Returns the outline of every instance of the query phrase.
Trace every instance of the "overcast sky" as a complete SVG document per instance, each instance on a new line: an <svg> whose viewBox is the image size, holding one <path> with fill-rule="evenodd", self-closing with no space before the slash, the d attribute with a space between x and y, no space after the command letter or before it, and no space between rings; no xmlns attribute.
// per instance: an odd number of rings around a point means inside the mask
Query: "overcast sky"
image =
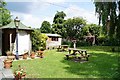
<svg viewBox="0 0 120 80"><path fill-rule="evenodd" d="M98 20L96 15L95 17L95 8L93 2L90 0L73 0L75 1L71 0L53 0L55 1L51 0L17 0L17 2L14 0L6 0L7 2L7 6L6 6L11 12L13 20L17 15L21 21L22 22L27 26L31 26L33 28L39 28L41 27L41 23L45 20L50 22L52 25L53 19L57 11L62 11L67 15L65 19L76 17L82 17L87 20L87 23L93 23L98 24Z"/></svg>

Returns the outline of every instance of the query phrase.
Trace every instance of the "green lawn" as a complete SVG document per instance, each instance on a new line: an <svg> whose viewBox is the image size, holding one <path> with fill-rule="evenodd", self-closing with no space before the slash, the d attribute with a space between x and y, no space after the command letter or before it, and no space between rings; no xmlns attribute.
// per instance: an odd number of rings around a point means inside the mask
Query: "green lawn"
<svg viewBox="0 0 120 80"><path fill-rule="evenodd" d="M95 46L91 47L82 47L80 48L88 50L88 53L91 55L88 62L82 63L76 62L72 60L66 60L65 58L65 54L68 54L68 52L58 52L54 49L55 50L46 50L44 54L44 58L39 58L31 60L23 60L15 61L14 60L12 69L13 71L18 67L18 63L19 64L24 67L25 67L27 73L27 77L30 78L110 78L115 77L116 73L117 75L118 63L118 52L111 52L111 47L104 47ZM117 47L116 48L117 50Z"/></svg>

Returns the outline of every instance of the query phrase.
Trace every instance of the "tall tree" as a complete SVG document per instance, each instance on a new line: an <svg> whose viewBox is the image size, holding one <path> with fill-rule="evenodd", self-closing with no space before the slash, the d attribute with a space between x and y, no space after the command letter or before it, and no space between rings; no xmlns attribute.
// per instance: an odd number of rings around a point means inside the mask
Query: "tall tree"
<svg viewBox="0 0 120 80"><path fill-rule="evenodd" d="M55 16L53 20L52 29L52 33L55 33L59 34L64 37L65 28L64 28L63 24L65 20L64 19L66 15L63 11L59 12L58 10L57 13L56 12Z"/></svg>
<svg viewBox="0 0 120 80"><path fill-rule="evenodd" d="M10 23L11 19L10 11L4 7L8 4L2 0L0 0L0 26L2 26L6 25Z"/></svg>
<svg viewBox="0 0 120 80"><path fill-rule="evenodd" d="M80 33L84 36L88 34L88 32L97 37L100 36L101 30L101 26L94 24L88 24L84 26L81 31L83 33Z"/></svg>
<svg viewBox="0 0 120 80"><path fill-rule="evenodd" d="M71 40L74 39L78 39L80 36L81 28L85 26L86 24L86 20L82 19L84 18L75 17L71 19L70 17L69 19L65 21L64 25L66 29L67 37L67 39Z"/></svg>
<svg viewBox="0 0 120 80"><path fill-rule="evenodd" d="M110 37L108 38L113 38L114 37L120 41L120 22L119 24L120 18L120 1L118 0L114 0L114 2L105 2L105 0L103 0L100 2L101 1L97 2L96 0L94 2L96 10L96 14L97 12L99 16L99 25L101 22L102 21L104 33Z"/></svg>
<svg viewBox="0 0 120 80"><path fill-rule="evenodd" d="M51 24L47 21L43 21L43 22L40 29L41 33L51 33Z"/></svg>

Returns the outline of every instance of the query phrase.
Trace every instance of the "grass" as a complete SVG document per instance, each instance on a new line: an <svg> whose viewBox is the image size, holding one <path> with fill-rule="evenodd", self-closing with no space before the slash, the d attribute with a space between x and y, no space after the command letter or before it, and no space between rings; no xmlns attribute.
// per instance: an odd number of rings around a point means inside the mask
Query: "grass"
<svg viewBox="0 0 120 80"><path fill-rule="evenodd" d="M76 62L72 60L66 60L65 58L65 54L68 54L68 52L56 52L56 50L46 50L44 54L44 58L39 58L31 60L24 60L14 61L13 64L12 71L16 70L19 64L24 67L25 67L27 74L27 78L113 78L117 74L118 66L118 53L120 53L120 52L111 52L111 47L105 46L107 47L97 46L94 46L90 47L81 47L82 49L86 49L91 56L88 62L82 63ZM117 48L116 46L115 48Z"/></svg>

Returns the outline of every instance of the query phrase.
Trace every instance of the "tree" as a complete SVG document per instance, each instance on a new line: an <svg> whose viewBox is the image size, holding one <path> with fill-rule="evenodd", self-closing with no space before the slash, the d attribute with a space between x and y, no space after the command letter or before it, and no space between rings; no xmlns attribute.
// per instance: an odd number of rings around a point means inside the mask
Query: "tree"
<svg viewBox="0 0 120 80"><path fill-rule="evenodd" d="M59 12L57 10L57 14L56 12L55 16L53 20L52 29L52 33L56 33L59 34L64 37L65 29L63 24L65 20L64 19L66 15L63 11Z"/></svg>
<svg viewBox="0 0 120 80"><path fill-rule="evenodd" d="M10 11L4 7L8 4L2 0L0 0L0 26L3 26L9 24L11 22L11 18Z"/></svg>
<svg viewBox="0 0 120 80"><path fill-rule="evenodd" d="M40 29L41 33L51 33L51 24L47 21L43 21L43 22Z"/></svg>
<svg viewBox="0 0 120 80"><path fill-rule="evenodd" d="M97 12L99 16L99 24L100 24L102 20L104 34L107 35L109 35L107 36L111 39L112 38L116 38L118 41L119 43L120 39L120 22L119 24L120 18L120 1L118 0L113 1L115 2L103 2L105 1L98 2L95 0L94 2L96 10L96 14Z"/></svg>
<svg viewBox="0 0 120 80"><path fill-rule="evenodd" d="M85 26L86 24L86 20L82 19L84 18L75 17L74 18L70 19L72 18L67 19L64 24L64 25L66 29L67 39L71 40L74 39L78 39L80 36L81 28Z"/></svg>
<svg viewBox="0 0 120 80"><path fill-rule="evenodd" d="M101 26L94 24L88 24L82 28L81 32L83 35L83 36L88 34L89 31L92 35L93 35L97 37L100 35L101 31Z"/></svg>

